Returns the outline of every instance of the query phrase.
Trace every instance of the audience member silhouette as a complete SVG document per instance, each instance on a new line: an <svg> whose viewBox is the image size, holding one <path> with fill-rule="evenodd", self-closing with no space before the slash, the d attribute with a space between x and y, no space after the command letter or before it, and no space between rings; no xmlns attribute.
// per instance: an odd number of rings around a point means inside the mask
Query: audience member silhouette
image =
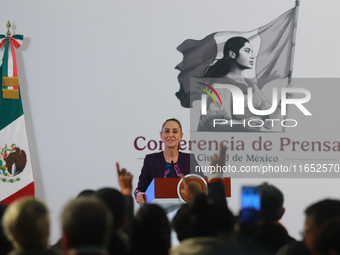
<svg viewBox="0 0 340 255"><path fill-rule="evenodd" d="M279 221L282 217L286 209L283 207L284 199L283 193L276 187L267 183L264 183L258 186L260 192L261 206L259 217L259 222L254 234L254 242L257 247L264 250L270 254L274 254L283 246L290 243L296 240L290 236L285 228Z"/></svg>
<svg viewBox="0 0 340 255"><path fill-rule="evenodd" d="M7 255L13 248L12 244L8 239L4 232L1 222L4 214L7 207L7 205L1 204L0 205L0 255Z"/></svg>
<svg viewBox="0 0 340 255"><path fill-rule="evenodd" d="M181 221L187 221L186 226L188 232L186 232L186 238L182 239L181 244L171 249L170 254L174 255L187 254L211 254L224 253L228 242L231 242L234 231L233 215L225 205L218 203L209 203L206 196L202 194L197 194L191 205L185 208L181 216L179 216ZM178 225L178 222L174 223Z"/></svg>
<svg viewBox="0 0 340 255"><path fill-rule="evenodd" d="M175 231L177 235L177 239L181 242L185 239L192 237L190 231L190 216L190 211L189 213L190 206L187 202L186 204L183 204L177 212L173 219L171 223L171 226Z"/></svg>
<svg viewBox="0 0 340 255"><path fill-rule="evenodd" d="M116 163L117 171L118 183L121 189L121 192L115 189L111 188L103 188L95 192L93 195L100 199L106 204L113 215L114 219L114 222L112 226L111 234L108 245L108 249L110 254L120 255L124 255L128 254L130 248L129 237L131 234L134 215L134 201L132 195L132 180L133 176L124 168L121 170L118 163Z"/></svg>
<svg viewBox="0 0 340 255"><path fill-rule="evenodd" d="M313 247L312 254L315 255L340 255L340 218L336 218L338 219L333 219L329 221L325 222L321 228L320 227L319 237L314 246Z"/></svg>
<svg viewBox="0 0 340 255"><path fill-rule="evenodd" d="M63 253L66 254L78 255L85 254L99 255L108 254L107 249L107 245L110 233L112 227L113 217L106 205L98 199L94 197L83 196L69 202L64 209L61 216L62 236L61 244L62 244Z"/></svg>
<svg viewBox="0 0 340 255"><path fill-rule="evenodd" d="M123 231L127 216L127 208L125 199L121 192L115 189L111 188L104 188L95 192L94 195L105 203L113 215L114 221L113 226L112 224L111 234L108 245L108 249L110 254L114 254L121 255L128 254L129 248L129 240L127 235ZM130 196L130 197L132 201L132 196Z"/></svg>
<svg viewBox="0 0 340 255"><path fill-rule="evenodd" d="M94 194L95 191L91 189L86 189L82 191L77 195L77 199L79 197L87 196L90 196ZM57 251L61 251L62 247L61 246L61 239L60 239L53 245L51 245L51 248L57 250Z"/></svg>
<svg viewBox="0 0 340 255"><path fill-rule="evenodd" d="M198 190L183 179L184 192L188 197L192 198L192 202L182 205L173 219L172 226L175 230L180 243L177 247L170 248L170 225L165 212L160 206L153 204L146 204L138 211L135 219L133 213L132 182L133 176L124 169L120 169L117 162L118 182L122 192L112 188L102 188L97 191L85 190L80 193L77 199L73 200L66 205L61 215L62 235L59 244L64 254L81 255L154 255L195 255L221 254L314 255L340 255L340 200L326 199L310 205L305 211L304 241L296 242L279 221L286 210L283 206L284 197L281 191L275 186L265 183L258 186L261 199L261 209L259 215L259 222L250 228L242 228L242 223L236 239L234 218L225 201L225 192L221 179L221 173L213 173L209 179L208 196L200 194ZM23 198L13 203L6 209L5 205L0 205L0 218L8 240L3 236L0 228L0 255L59 255L58 250L48 249L49 225L49 214L45 205L33 198ZM219 155L215 154L211 158L211 165L223 165L226 151L225 147L221 145ZM246 231L246 236L241 232Z"/></svg>
<svg viewBox="0 0 340 255"><path fill-rule="evenodd" d="M283 247L278 251L277 255L310 255L316 249L315 246L320 237L320 232L323 226L326 222L336 218L340 217L340 201L332 199L326 199L315 203L309 206L305 211L306 217L304 227L304 240L290 244Z"/></svg>
<svg viewBox="0 0 340 255"><path fill-rule="evenodd" d="M55 250L48 249L49 241L49 232L50 228L49 213L45 205L41 202L33 198L22 198L12 203L7 209L3 217L3 226L8 239L12 242L14 249L10 254L13 255L27 255L31 254L42 255L53 255L58 254Z"/></svg>
<svg viewBox="0 0 340 255"><path fill-rule="evenodd" d="M314 245L320 236L320 230L325 222L340 217L340 200L335 200L328 199L317 202L308 207L305 211L306 217L304 229L304 233L305 235L304 240L308 249L310 252L314 249Z"/></svg>
<svg viewBox="0 0 340 255"><path fill-rule="evenodd" d="M170 227L169 222L164 210L160 206L153 204L146 204L138 211L134 219L131 240L131 254L136 255L167 255L170 247Z"/></svg>

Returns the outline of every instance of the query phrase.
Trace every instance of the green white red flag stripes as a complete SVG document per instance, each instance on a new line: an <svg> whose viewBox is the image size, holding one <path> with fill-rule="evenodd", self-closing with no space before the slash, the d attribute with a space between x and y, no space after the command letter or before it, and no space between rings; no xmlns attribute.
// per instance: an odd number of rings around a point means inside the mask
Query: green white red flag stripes
<svg viewBox="0 0 340 255"><path fill-rule="evenodd" d="M29 195L34 197L34 184L31 164L25 124L24 116L19 87L14 85L13 88L5 87L8 89L18 90L18 99L4 99L1 95L0 100L0 113L1 115L0 122L0 202L7 204L21 197ZM15 49L22 45L23 35L15 35L11 38L0 34L0 55L2 62L0 69L1 76L0 83L2 89L7 78L13 78L18 77L18 73L15 53ZM8 81L12 82L13 80Z"/></svg>
<svg viewBox="0 0 340 255"><path fill-rule="evenodd" d="M4 35L0 35L0 56L3 61L2 73L2 77L18 77L17 68L16 57L15 52L15 48L19 48L22 45L23 41L23 35L15 35L12 37L7 37Z"/></svg>
<svg viewBox="0 0 340 255"><path fill-rule="evenodd" d="M0 48L3 49L3 53L2 84L2 98L9 99L19 99L19 92L18 88L19 84L18 78L16 58L15 52L15 48L19 48L22 45L23 37L22 35L15 35L12 37L8 36L0 35Z"/></svg>

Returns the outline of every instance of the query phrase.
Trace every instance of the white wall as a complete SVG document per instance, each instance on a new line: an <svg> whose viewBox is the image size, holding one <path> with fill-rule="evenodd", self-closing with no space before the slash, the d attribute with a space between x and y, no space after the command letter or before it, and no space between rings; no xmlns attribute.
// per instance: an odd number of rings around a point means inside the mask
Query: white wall
<svg viewBox="0 0 340 255"><path fill-rule="evenodd" d="M174 94L180 89L177 80L178 71L173 68L182 60L182 55L175 49L185 38L200 39L216 31L248 31L266 24L294 6L294 0L268 0L173 0L169 1L135 0L116 1L108 0L33 0L29 1L11 0L1 0L0 30L5 35L7 19L12 22L14 33L25 35L24 45L17 52L19 76L37 193L37 197L46 201L52 215L52 244L60 237L58 219L62 206L82 190L88 188L97 189L104 186L118 187L115 166L116 160L134 174L134 185L136 185L142 162L141 158L150 151L136 151L132 143L137 136L145 136L148 140L157 139L160 126L164 119L173 116L178 118L183 122L185 138L189 139L189 110L182 108ZM301 2L295 52L294 77L339 77L340 63L338 26L340 22L339 10L340 4L337 0L327 1L309 0ZM282 221L295 238L303 225L303 210L308 204L325 197L339 197L338 179L272 179L266 180L278 186L285 194L287 212ZM238 211L240 186L244 184L259 183L264 179L233 179L231 207L234 212Z"/></svg>

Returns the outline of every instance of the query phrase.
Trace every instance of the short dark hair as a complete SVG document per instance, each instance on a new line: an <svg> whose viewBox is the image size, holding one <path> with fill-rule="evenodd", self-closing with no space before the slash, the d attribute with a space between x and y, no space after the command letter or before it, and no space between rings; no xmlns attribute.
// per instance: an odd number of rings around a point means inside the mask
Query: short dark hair
<svg viewBox="0 0 340 255"><path fill-rule="evenodd" d="M95 192L94 195L104 202L110 210L113 215L114 218L113 229L116 230L122 226L123 221L126 214L126 207L125 200L123 194L119 191L113 188L102 188Z"/></svg>
<svg viewBox="0 0 340 255"><path fill-rule="evenodd" d="M131 253L136 255L141 254L150 254L167 255L170 247L170 226L169 221L164 210L159 206L155 204L146 204L138 211L134 220L133 225L131 239Z"/></svg>
<svg viewBox="0 0 340 255"><path fill-rule="evenodd" d="M311 205L305 210L306 217L312 217L314 226L320 226L325 222L334 218L340 217L340 202L339 200L331 199L325 199Z"/></svg>
<svg viewBox="0 0 340 255"><path fill-rule="evenodd" d="M234 217L228 208L228 207L219 203L209 203L205 195L203 194L199 194L195 196L193 203L191 203L189 212L190 216L190 228L192 237L205 237L209 236L211 237L215 237L222 233L228 235L234 231Z"/></svg>
<svg viewBox="0 0 340 255"><path fill-rule="evenodd" d="M261 203L260 216L260 220L263 221L277 221L281 218L283 210L283 206L284 198L283 193L276 187L266 182L258 186L260 193Z"/></svg>
<svg viewBox="0 0 340 255"><path fill-rule="evenodd" d="M98 199L94 197L82 196L75 199L68 203L64 209L61 216L61 223L63 232L68 236L68 239L72 248L76 248L84 246L97 246L104 247L109 237L113 217L106 205Z"/></svg>
<svg viewBox="0 0 340 255"><path fill-rule="evenodd" d="M77 197L84 196L89 196L93 195L93 194L95 191L91 189L87 189L83 190L79 193Z"/></svg>
<svg viewBox="0 0 340 255"><path fill-rule="evenodd" d="M325 222L322 226L319 237L316 241L315 248L319 255L328 255L331 250L335 250L338 255L340 252L340 218L336 218L329 221Z"/></svg>
<svg viewBox="0 0 340 255"><path fill-rule="evenodd" d="M190 206L187 202L186 204L183 204L179 210L178 210L171 223L171 226L175 231L177 235L178 240L181 241L190 237L191 237L190 228L190 221L189 223L190 218L190 214L189 212Z"/></svg>

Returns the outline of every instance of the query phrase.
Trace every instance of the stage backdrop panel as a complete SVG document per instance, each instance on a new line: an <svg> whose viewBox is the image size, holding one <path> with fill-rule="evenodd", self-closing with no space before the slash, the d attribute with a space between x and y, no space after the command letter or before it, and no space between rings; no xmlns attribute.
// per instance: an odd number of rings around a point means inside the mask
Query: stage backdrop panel
<svg viewBox="0 0 340 255"><path fill-rule="evenodd" d="M4 0L1 4L0 30L5 33L7 20L11 21L14 34L25 34L25 39L21 48L16 51L26 127L37 197L45 201L50 209L52 222L51 243L56 242L60 236L59 216L64 204L84 189L96 189L109 186L118 188L115 166L116 160L134 174L133 185L136 186L145 154L159 151L159 147L154 148L154 141L159 142L159 132L163 121L169 117L176 117L182 121L185 140L190 140L190 126L189 109L183 108L174 94L181 88L176 76L180 73L174 67L182 61L183 55L175 48L188 38L199 40L210 34L221 31L249 31L261 27L295 6L294 0L275 1L265 0L250 1L246 0L176 0L166 1L144 0L115 1L103 0L94 1L42 0L21 1L17 0ZM309 0L301 2L297 33L293 77L305 78L312 77L339 77L338 26L340 19L338 12L340 5L337 1L322 2L317 0ZM232 196L229 208L238 213L240 187L245 184L257 184L266 181L278 186L285 195L286 213L283 218L283 223L294 237L299 238L298 234L303 225L303 210L311 203L324 197L338 197L339 192L338 179L241 179L233 178L232 183ZM320 92L325 93L320 85Z"/></svg>

